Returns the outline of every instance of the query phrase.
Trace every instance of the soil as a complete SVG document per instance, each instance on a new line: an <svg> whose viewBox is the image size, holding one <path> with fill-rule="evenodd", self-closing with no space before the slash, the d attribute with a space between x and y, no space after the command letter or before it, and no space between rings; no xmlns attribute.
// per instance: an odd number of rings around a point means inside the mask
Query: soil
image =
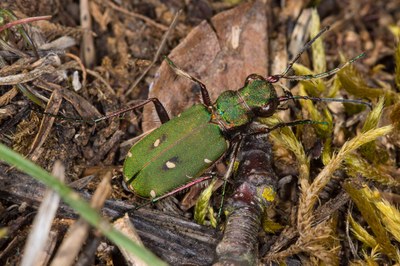
<svg viewBox="0 0 400 266"><path fill-rule="evenodd" d="M347 1L337 0L309 1L182 1L178 0L124 1L51 1L3 0L0 4L0 36L0 142L6 145L51 172L56 161L61 161L65 169L65 182L86 197L91 197L108 171L113 174L108 204L120 206L115 212L104 207L103 214L113 220L138 204L148 202L123 188L121 169L128 151L142 136L161 124L152 104L94 123L94 119L129 106L135 106L152 97L158 98L172 118L202 101L200 86L175 74L162 56L167 56L179 67L202 81L208 89L212 103L223 91L241 89L247 76L256 73L265 77L283 72L287 65L309 39L310 31L330 25L330 29L320 38L324 52L306 50L297 63L316 71L333 69L342 63L365 52L366 56L352 63L354 85L345 86L345 77L326 79L324 91L310 90L317 82L312 81L303 86L310 96L361 99L377 106L379 96L386 96L385 107L375 128L391 124L398 128L391 134L381 137L351 156L361 158L366 172L356 171L350 158L331 176L327 185L321 187L309 226L315 229L317 221L333 230L322 242L310 244L314 239L300 236L304 229L298 219L301 207L302 171L297 155L278 141L272 139L274 159L273 171L280 181L275 186L279 197L262 219L278 223L282 227L267 233L261 229L258 235L257 251L252 252L259 262L281 261L309 264L325 263L330 264L366 263L368 259L387 264L399 262L395 255L378 248L373 249L349 231L349 224L363 225L378 243L380 236L363 213L356 209L357 201L344 183L374 188L392 206L398 206L400 143L398 131L399 87L398 67L400 60L397 43L400 32L400 1ZM5 164L0 163L0 228L9 228L5 238L0 231L0 265L19 264L32 223L46 188ZM313 108L320 111L322 120L332 119L334 125L328 133L311 125L292 127L310 160L309 186L326 165L324 150L331 149L331 158L346 142L361 133L370 110L364 106L317 102ZM209 238L208 244L195 242L200 248L194 250L196 259L184 261L185 253L173 253L157 247L151 237L157 230L138 229L152 251L171 264L210 264L219 260L215 247L223 234L222 226L211 229L212 218L199 227L193 223L193 206L198 196L198 187L189 192L181 193L173 199L162 200L160 206L146 206L136 217L153 217L153 211L165 219L170 215L188 222L187 228L196 228ZM121 251L94 231L90 231L89 237L76 261L92 265L126 265ZM53 244L42 263L47 264L52 260L67 230L78 217L63 204L52 226ZM317 120L306 106L289 100L278 116L285 122L303 119ZM294 95L301 93L300 82L290 82L283 79L276 89L281 96L286 87ZM390 247L398 251L398 238L384 221L378 220L382 228L387 228ZM229 153L211 171L224 175ZM17 20L37 17L36 21L23 21L18 25L3 30L2 25ZM210 202L217 212L222 192L218 189ZM168 30L178 10L182 10L175 26ZM235 188L235 181L229 181L228 196ZM153 225L162 232L171 230L161 224ZM183 235L178 238L193 241L192 236ZM311 8L313 2L319 2L317 8ZM3 10L13 11L14 18ZM97 243L93 249L89 243Z"/></svg>

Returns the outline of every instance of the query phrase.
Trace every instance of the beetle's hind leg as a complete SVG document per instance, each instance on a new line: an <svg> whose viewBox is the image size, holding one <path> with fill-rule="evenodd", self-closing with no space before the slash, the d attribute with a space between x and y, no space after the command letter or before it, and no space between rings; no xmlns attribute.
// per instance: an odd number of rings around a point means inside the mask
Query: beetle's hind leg
<svg viewBox="0 0 400 266"><path fill-rule="evenodd" d="M203 102L206 106L212 106L212 103L210 98L209 93L204 83L203 83L198 79L189 74L175 65L175 64L171 59L166 56L164 58L167 62L168 64L177 75L184 77L199 85L201 89L202 98Z"/></svg>
<svg viewBox="0 0 400 266"><path fill-rule="evenodd" d="M206 175L208 176L203 176L192 181L169 192L163 195L153 198L145 203L136 207L136 210L141 208L147 205L156 203L162 199L166 198L179 192L187 189L190 187L207 180L214 178L214 175Z"/></svg>
<svg viewBox="0 0 400 266"><path fill-rule="evenodd" d="M103 120L118 116L129 111L137 109L142 107L147 104L151 102L154 104L157 114L160 119L161 123L163 124L169 121L170 119L168 114L165 108L162 104L158 99L159 98L150 98L138 104L131 106L125 108L117 111L112 112L102 117L95 119L94 122L96 123Z"/></svg>

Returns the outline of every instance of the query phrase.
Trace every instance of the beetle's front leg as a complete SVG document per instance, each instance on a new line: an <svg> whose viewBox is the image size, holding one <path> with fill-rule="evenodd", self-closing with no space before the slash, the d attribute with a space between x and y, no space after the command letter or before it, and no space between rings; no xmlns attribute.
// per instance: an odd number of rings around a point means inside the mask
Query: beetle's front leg
<svg viewBox="0 0 400 266"><path fill-rule="evenodd" d="M166 56L164 57L168 64L177 75L184 77L199 85L201 89L202 98L203 102L206 106L211 107L212 105L211 99L210 98L209 93L204 83L203 83L198 79L192 76L183 70L176 66L174 62L169 58Z"/></svg>
<svg viewBox="0 0 400 266"><path fill-rule="evenodd" d="M267 125L257 123L253 123L249 126L247 135L261 135L269 134L270 132L279 128L309 124L318 124L327 125L328 123L324 121L317 121L306 119L304 120L299 120L291 122L284 122L273 125L275 126L270 127L266 126Z"/></svg>

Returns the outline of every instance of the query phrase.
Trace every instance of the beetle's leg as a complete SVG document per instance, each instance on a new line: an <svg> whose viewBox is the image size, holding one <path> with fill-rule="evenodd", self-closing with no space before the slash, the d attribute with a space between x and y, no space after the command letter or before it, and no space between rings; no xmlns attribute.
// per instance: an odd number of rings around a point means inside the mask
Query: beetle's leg
<svg viewBox="0 0 400 266"><path fill-rule="evenodd" d="M212 104L209 94L209 93L205 85L198 79L192 76L186 72L175 65L173 61L166 56L165 55L165 59L174 72L178 75L186 78L199 85L201 89L202 99L204 104L209 107L213 105Z"/></svg>
<svg viewBox="0 0 400 266"><path fill-rule="evenodd" d="M157 197L156 197L145 203L135 208L136 210L141 208L147 205L152 204L160 200L175 194L192 186L207 180L214 178L213 174L208 176L204 176L197 179L186 184L167 193L161 196Z"/></svg>
<svg viewBox="0 0 400 266"><path fill-rule="evenodd" d="M274 127L269 127L265 125L261 124L252 124L250 129L250 133L246 134L247 135L262 135L267 134L276 129L284 127L288 127L292 126L308 124L318 124L327 125L328 123L329 122L321 121L317 121L306 119L304 120L299 120L291 122L287 122L279 123L273 126Z"/></svg>
<svg viewBox="0 0 400 266"><path fill-rule="evenodd" d="M289 108L289 106L286 106L282 107L277 107L277 110L288 110Z"/></svg>
<svg viewBox="0 0 400 266"><path fill-rule="evenodd" d="M114 117L135 109L142 107L147 104L151 102L155 105L156 111L160 119L161 123L164 123L170 120L169 116L165 108L160 101L156 98L150 98L142 101L138 104L121 109L107 114L98 118L92 119L83 119L71 117L68 117L60 115L56 115L46 112L40 112L43 114L53 117L61 118L65 120L79 121L87 123L92 123L96 124L98 122Z"/></svg>
<svg viewBox="0 0 400 266"><path fill-rule="evenodd" d="M278 98L279 102L280 102L284 101L280 99L284 98L290 100L288 99L293 99L293 101L295 105L295 100L293 98L293 94L291 92L287 87L280 84L277 84L277 86L281 88L283 92L284 96ZM285 105L287 106L279 106L278 105L277 110L285 110L289 109L289 106Z"/></svg>
<svg viewBox="0 0 400 266"><path fill-rule="evenodd" d="M225 174L223 179L224 181L220 205L217 217L217 223L219 222L222 212L224 201L224 197L225 195L227 182L231 175L232 175L238 152L242 143L243 136L241 135L237 135L238 140L233 144L232 148L232 152L230 154L230 160L228 168Z"/></svg>
<svg viewBox="0 0 400 266"><path fill-rule="evenodd" d="M112 112L102 117L95 119L94 122L98 122L107 119L117 116L129 111L137 109L151 102L153 103L156 109L156 111L160 119L161 123L165 123L166 122L170 119L168 114L165 108L160 101L156 98L150 98L138 104L131 106L125 108L117 111Z"/></svg>
<svg viewBox="0 0 400 266"><path fill-rule="evenodd" d="M327 125L328 123L324 121L317 121L306 119L304 120L299 120L291 122L281 123L279 123L275 125L271 128L268 129L266 133L272 132L271 131L279 128L292 126L308 124L318 124Z"/></svg>

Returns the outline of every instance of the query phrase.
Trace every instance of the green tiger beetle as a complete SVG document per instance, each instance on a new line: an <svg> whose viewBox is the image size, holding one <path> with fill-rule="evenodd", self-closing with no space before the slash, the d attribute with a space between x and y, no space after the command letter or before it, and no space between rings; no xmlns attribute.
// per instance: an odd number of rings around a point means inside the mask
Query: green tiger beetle
<svg viewBox="0 0 400 266"><path fill-rule="evenodd" d="M167 112L161 103L157 98L151 98L138 105L129 107L112 113L95 120L97 122L143 106L148 103L152 102L161 121L162 125L135 144L128 153L123 166L124 181L129 189L139 196L152 199L151 203L178 191L209 178L200 176L226 153L233 140L242 134L247 126L257 117L269 117L282 108L282 103L290 100L301 99L316 101L332 101L371 105L369 103L358 100L330 98L320 98L304 96L293 96L291 92L279 97L273 85L281 79L296 80L306 80L326 77L334 74L347 65L362 57L364 53L332 70L314 75L292 76L287 75L302 53L309 48L314 41L327 31L328 27L322 30L302 48L298 55L290 62L283 73L266 77L256 74L252 74L247 77L243 87L235 91L229 90L222 93L213 104L210 98L206 86L198 79L190 75L178 67L167 57L164 58L175 73L192 81L200 86L203 103L195 105L174 118L170 120ZM259 125L252 134L264 134L281 127L302 124L324 123L308 120L300 120L288 123L282 123L270 128L264 125Z"/></svg>

